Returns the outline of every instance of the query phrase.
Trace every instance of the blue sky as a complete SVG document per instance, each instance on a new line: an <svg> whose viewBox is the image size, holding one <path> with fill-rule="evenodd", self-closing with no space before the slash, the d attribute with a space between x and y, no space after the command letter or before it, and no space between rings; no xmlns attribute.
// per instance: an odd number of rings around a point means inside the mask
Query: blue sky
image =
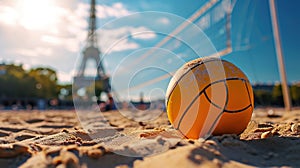
<svg viewBox="0 0 300 168"><path fill-rule="evenodd" d="M123 72L125 68L131 72L152 66L156 69L140 71L131 82L130 85L138 85L175 71L185 62L200 57L209 55L226 47L226 39L225 18L222 14L223 8L216 9L214 14L211 14L209 19L201 19L208 15L204 13L192 22L203 29L204 33L198 30L191 25L187 25L177 36L181 39L171 38L150 56L140 59L146 53L164 39L171 32L205 5L207 1L202 0L198 1L189 0L185 1L178 0L150 1L143 0L135 1L126 0L122 1L108 0L97 0L97 7L98 27L101 28L98 33L99 39L99 46L104 53L104 65L110 75ZM11 63L23 64L26 69L39 66L46 66L54 69L58 72L60 83L71 82L81 57L81 51L84 46L87 34L89 5L89 0L66 0L62 1L56 0L0 0L0 61ZM232 0L234 6L231 17L231 32L232 52L222 57L223 58L234 63L246 73L252 83L259 82L276 82L280 80L278 71L269 11L268 0ZM276 2L281 37L287 72L288 82L295 82L300 80L299 54L300 24L300 13L297 8L300 4L297 0L287 2L281 0ZM170 78L170 76L159 80L157 87L164 90ZM118 80L128 79L133 74L129 73ZM216 3L216 7L224 2L225 6L231 0ZM155 11L151 13L138 13L146 11ZM87 72L93 74L93 68ZM141 34L133 34L141 32ZM118 44L113 44L118 41Z"/></svg>
<svg viewBox="0 0 300 168"><path fill-rule="evenodd" d="M250 35L243 40L249 39L249 44L241 44L249 47L244 51L239 51L239 44L233 44L233 46L235 51L224 58L227 59L239 65L248 75L254 82L270 82L279 81L280 79L277 66L277 61L275 53L273 37L270 19L270 15L268 5L268 1L250 1L248 8L242 2L238 1L233 12L233 18L232 22L233 32L233 43L238 43L235 32L244 31L244 36L247 31ZM295 7L300 4L299 1L288 2L280 1L276 1L276 3L281 39L287 74L289 82L299 81L300 77L299 73L300 69L298 65L300 61L299 55L300 51L298 46L299 42L300 34L298 31L300 28L300 21L299 19L300 13ZM242 11L247 11L248 19L244 20L239 19L237 15L246 13ZM238 28L242 26L242 30Z"/></svg>

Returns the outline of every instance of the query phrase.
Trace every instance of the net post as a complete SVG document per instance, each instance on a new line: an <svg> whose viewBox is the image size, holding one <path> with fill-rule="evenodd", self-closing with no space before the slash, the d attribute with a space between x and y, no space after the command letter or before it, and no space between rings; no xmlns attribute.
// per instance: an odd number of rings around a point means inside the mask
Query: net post
<svg viewBox="0 0 300 168"><path fill-rule="evenodd" d="M284 62L280 37L278 27L278 22L276 10L275 5L275 1L273 0L269 0L269 2L270 12L272 25L274 40L276 52L278 64L281 80L282 85L282 89L284 101L286 111L291 111L292 106L291 103L291 99L289 89L287 82L286 73Z"/></svg>

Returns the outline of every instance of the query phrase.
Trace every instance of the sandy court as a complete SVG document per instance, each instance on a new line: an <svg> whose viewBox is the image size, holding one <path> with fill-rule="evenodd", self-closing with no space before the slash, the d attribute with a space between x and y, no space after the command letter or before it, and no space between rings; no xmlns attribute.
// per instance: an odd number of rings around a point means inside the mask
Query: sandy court
<svg viewBox="0 0 300 168"><path fill-rule="evenodd" d="M213 136L205 141L188 140L180 138L169 122L165 113L155 120L148 122L138 122L126 118L116 111L106 112L101 115L96 112L82 115L86 118L79 122L75 111L0 111L0 167L53 167L57 166L64 167L182 167L266 167L274 166L279 167L300 167L300 124L298 125L300 117L300 110L295 110L291 112L285 112L281 109L276 109L272 111L265 109L256 109L252 119L247 128L240 136L232 135ZM118 154L129 154L136 157L129 157Z"/></svg>

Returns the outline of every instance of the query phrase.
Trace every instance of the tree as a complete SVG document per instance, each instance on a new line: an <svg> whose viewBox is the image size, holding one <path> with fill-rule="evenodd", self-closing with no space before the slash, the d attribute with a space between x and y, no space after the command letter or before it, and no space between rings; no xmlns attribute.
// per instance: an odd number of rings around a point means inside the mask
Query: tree
<svg viewBox="0 0 300 168"><path fill-rule="evenodd" d="M26 98L30 97L51 99L49 98L57 98L59 91L56 72L52 69L39 67L41 68L32 69L29 71L25 71L21 65L7 64L2 64L0 67L1 71L0 78L0 96L6 98Z"/></svg>
<svg viewBox="0 0 300 168"><path fill-rule="evenodd" d="M268 91L264 90L254 90L254 96L255 104L262 106L270 106L272 102L272 93Z"/></svg>
<svg viewBox="0 0 300 168"><path fill-rule="evenodd" d="M0 92L2 97L17 97L32 96L34 87L33 86L34 79L28 75L26 71L23 69L22 65L19 65L9 64L7 65L1 65L2 69L4 69L4 74L3 72L0 76Z"/></svg>
<svg viewBox="0 0 300 168"><path fill-rule="evenodd" d="M57 87L59 91L59 95L60 99L65 100L70 100L68 101L72 100L72 85L70 84L67 84L63 85L58 85Z"/></svg>
<svg viewBox="0 0 300 168"><path fill-rule="evenodd" d="M284 106L283 97L282 91L282 87L281 84L278 84L273 87L272 96L272 104L276 106Z"/></svg>
<svg viewBox="0 0 300 168"><path fill-rule="evenodd" d="M300 86L298 85L292 85L290 91L291 89L291 94L292 100L295 106L296 105L300 105Z"/></svg>
<svg viewBox="0 0 300 168"><path fill-rule="evenodd" d="M60 91L58 86L57 83L57 76L56 72L52 69L39 67L40 68L32 69L30 70L29 75L35 79L36 83L35 82L36 91L36 95L37 97L46 98L56 98L58 95Z"/></svg>

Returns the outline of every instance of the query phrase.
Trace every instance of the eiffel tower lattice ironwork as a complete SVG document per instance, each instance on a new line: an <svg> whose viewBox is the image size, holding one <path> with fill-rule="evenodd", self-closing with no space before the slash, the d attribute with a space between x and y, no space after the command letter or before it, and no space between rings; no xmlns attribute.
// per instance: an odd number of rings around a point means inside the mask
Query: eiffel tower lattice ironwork
<svg viewBox="0 0 300 168"><path fill-rule="evenodd" d="M96 0L91 0L91 5L89 21L89 28L88 32L87 43L82 52L83 56L79 69L76 76L74 77L74 81L75 87L79 89L91 85L91 83L95 82L101 82L102 86L101 90L105 92L107 94L109 94L111 89L109 82L109 77L106 75L105 70L102 63L101 56L101 52L98 46L96 28L97 27L96 20ZM91 60L95 62L97 66L97 72L95 77L87 76L85 76L85 72L88 59L89 60ZM97 95L95 96L99 96L101 95Z"/></svg>

